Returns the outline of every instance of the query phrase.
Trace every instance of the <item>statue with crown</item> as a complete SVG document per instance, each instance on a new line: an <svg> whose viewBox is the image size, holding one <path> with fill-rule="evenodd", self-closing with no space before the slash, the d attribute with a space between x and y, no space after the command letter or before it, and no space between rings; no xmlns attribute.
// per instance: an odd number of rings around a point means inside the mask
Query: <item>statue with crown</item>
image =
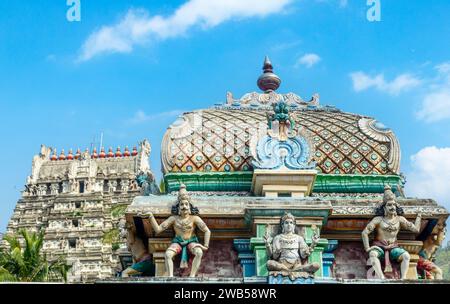
<svg viewBox="0 0 450 304"><path fill-rule="evenodd" d="M149 211L139 216L143 218L149 218L151 225L157 236L168 229L173 228L175 235L171 242L170 246L165 250L165 263L166 269L165 276L170 277L174 277L174 265L173 258L181 253L181 259L180 268L188 268L188 260L189 262L188 250L194 257L190 273L190 277L196 276L202 260L203 253L208 250L210 237L210 230L204 222L199 216L199 210L192 205L190 197L186 189L186 185L181 184L176 204L172 206L171 212L171 216L160 224L155 219L153 213ZM197 229L204 233L204 244L201 244L196 234Z"/></svg>
<svg viewBox="0 0 450 304"><path fill-rule="evenodd" d="M371 220L362 233L362 238L365 250L369 255L369 260L378 279L385 279L385 272L391 273L393 269L391 265L391 260L400 263L401 267L401 279L406 279L410 261L410 255L406 249L400 247L397 241L397 237L401 229L408 230L416 234L420 232L421 218L420 212L413 223L407 220L404 216L404 211L395 200L395 196L390 187L386 185L382 204L375 209L376 217ZM373 231L376 234L372 246L369 245L369 236ZM381 265L383 259L385 268L383 273Z"/></svg>

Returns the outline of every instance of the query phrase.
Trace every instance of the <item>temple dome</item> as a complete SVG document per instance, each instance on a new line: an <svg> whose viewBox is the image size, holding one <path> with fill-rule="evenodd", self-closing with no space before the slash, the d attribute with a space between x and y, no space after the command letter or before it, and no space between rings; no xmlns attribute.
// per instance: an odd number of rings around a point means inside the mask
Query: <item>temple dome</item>
<svg viewBox="0 0 450 304"><path fill-rule="evenodd" d="M162 161L164 173L179 172L214 172L249 171L253 169L251 164L255 151L255 146L259 138L267 132L267 115L271 110L267 107L225 105L186 113L178 118L176 122L169 127L164 137L162 148ZM300 131L305 134L311 147L312 160L316 162L318 171L322 173L337 174L399 174L400 154L399 144L393 132L372 118L344 112L332 107L308 106L298 106L290 112L295 122L295 130ZM263 96L262 99L269 99L274 97Z"/></svg>
<svg viewBox="0 0 450 304"><path fill-rule="evenodd" d="M225 103L211 108L184 113L168 128L163 139L161 152L163 173L228 172L244 172L253 170L252 163L256 155L256 146L259 140L267 134L268 125L267 120L274 103L283 101L289 106L291 118L294 122L294 130L305 138L309 146L311 158L320 174L399 175L400 157L400 148L397 138L391 130L373 118L345 112L331 106L323 106L319 104L319 97L316 93L309 101L305 101L299 96L293 93L281 94L275 92L272 88L262 87L263 93L254 92L246 94L239 99L235 99L231 93L227 93L227 99ZM267 57L263 68L272 74L272 66ZM277 80L269 75L267 79Z"/></svg>

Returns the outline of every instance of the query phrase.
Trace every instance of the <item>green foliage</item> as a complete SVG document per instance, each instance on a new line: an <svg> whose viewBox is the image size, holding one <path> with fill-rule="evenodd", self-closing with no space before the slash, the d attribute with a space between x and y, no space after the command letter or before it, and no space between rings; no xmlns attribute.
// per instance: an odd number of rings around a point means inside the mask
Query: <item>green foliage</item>
<svg viewBox="0 0 450 304"><path fill-rule="evenodd" d="M119 241L120 239L120 234L118 228L113 228L105 233L103 236L103 243L108 244L112 244Z"/></svg>
<svg viewBox="0 0 450 304"><path fill-rule="evenodd" d="M125 214L125 210L126 212L127 205L123 204L124 205L117 205L111 208L111 216L116 219L119 218L123 217Z"/></svg>
<svg viewBox="0 0 450 304"><path fill-rule="evenodd" d="M165 194L166 193L166 189L164 179L161 179L159 186L161 195L162 194Z"/></svg>
<svg viewBox="0 0 450 304"><path fill-rule="evenodd" d="M73 213L73 217L82 217L83 215L84 214L80 211L74 211Z"/></svg>
<svg viewBox="0 0 450 304"><path fill-rule="evenodd" d="M442 269L443 273L443 278L446 280L450 280L450 247L448 244L446 247L438 249L437 253L436 251L436 256L435 263Z"/></svg>
<svg viewBox="0 0 450 304"><path fill-rule="evenodd" d="M19 234L23 241L22 246L18 236L4 236L4 240L9 244L8 249L4 249L0 251L0 282L37 282L60 281L67 281L67 273L71 266L66 265L65 257L61 257L56 260L51 262L47 261L46 255L41 253L44 239L44 235L43 231L36 233L30 233L25 230L20 230Z"/></svg>
<svg viewBox="0 0 450 304"><path fill-rule="evenodd" d="M106 244L111 244L113 252L114 251L119 250L121 242L120 233L118 228L114 228L110 230L103 235L103 243Z"/></svg>

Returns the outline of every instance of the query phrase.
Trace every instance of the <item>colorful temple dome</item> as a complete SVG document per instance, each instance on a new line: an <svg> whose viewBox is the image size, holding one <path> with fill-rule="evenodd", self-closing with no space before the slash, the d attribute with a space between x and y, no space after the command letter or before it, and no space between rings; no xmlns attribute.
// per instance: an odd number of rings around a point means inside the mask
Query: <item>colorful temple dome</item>
<svg viewBox="0 0 450 304"><path fill-rule="evenodd" d="M257 81L264 93L251 92L239 99L234 99L231 93L228 93L226 103L207 109L184 113L168 129L162 142L162 162L164 174L180 173L249 172L253 171L252 162L256 155L256 146L260 138L266 135L268 130L268 117L273 111L273 104L283 101L289 106L290 116L293 122L293 129L304 137L309 146L310 154L319 174L348 175L399 175L400 157L400 148L397 138L391 130L373 118L345 112L331 106L323 106L319 104L319 97L316 93L308 103L294 93L282 94L274 92L281 82L278 76L273 74L272 65L267 57L263 68L264 72Z"/></svg>
<svg viewBox="0 0 450 304"><path fill-rule="evenodd" d="M216 107L212 109L202 110L186 113L170 126L165 136L162 149L164 173L175 172L211 172L252 171L251 161L254 157L255 144L259 138L257 132L264 133L267 129L266 123L268 111L237 108ZM301 131L306 135L312 151L313 160L317 165L318 172L333 174L399 174L400 150L398 142L392 131L384 127L374 119L324 107L311 109L306 108L292 111L292 116L295 122L294 130ZM262 126L259 130L254 126Z"/></svg>

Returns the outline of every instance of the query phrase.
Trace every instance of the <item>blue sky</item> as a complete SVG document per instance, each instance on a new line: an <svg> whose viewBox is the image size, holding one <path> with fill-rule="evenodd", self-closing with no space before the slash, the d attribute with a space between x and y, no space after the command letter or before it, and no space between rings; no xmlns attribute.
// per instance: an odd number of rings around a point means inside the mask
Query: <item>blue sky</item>
<svg viewBox="0 0 450 304"><path fill-rule="evenodd" d="M258 0L215 0L167 1L81 0L81 22L69 22L66 17L68 7L65 0L43 1L0 1L0 132L3 155L0 159L0 231L4 231L31 167L32 158L43 144L66 150L87 147L103 131L105 146L132 146L147 137L152 145L151 166L160 178L159 147L164 130L183 111L207 107L224 100L228 90L238 97L247 92L257 90L256 83L265 54L270 56L276 72L283 80L279 92L293 91L307 100L318 91L322 103L334 105L344 111L364 114L375 117L396 132L402 148L402 169L408 180L407 194L438 199L441 204L450 207L450 22L448 18L450 2L446 0L419 1L397 0L381 0L381 22L369 22L366 17L368 7L365 0Z"/></svg>

